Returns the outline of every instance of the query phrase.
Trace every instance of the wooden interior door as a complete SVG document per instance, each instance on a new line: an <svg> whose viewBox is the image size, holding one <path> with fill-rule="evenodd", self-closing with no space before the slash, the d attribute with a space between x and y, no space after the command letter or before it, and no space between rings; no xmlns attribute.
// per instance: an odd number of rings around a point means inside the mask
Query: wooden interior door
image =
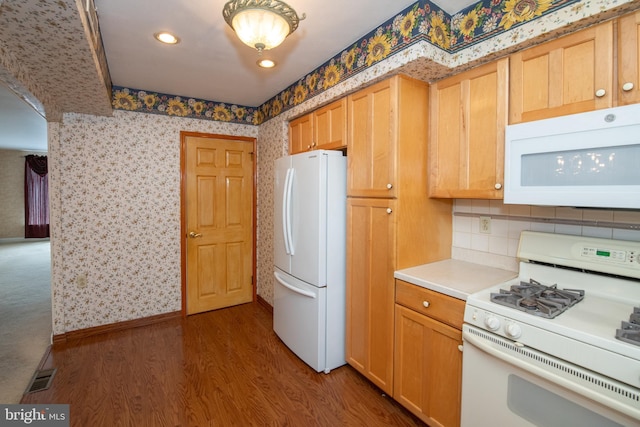
<svg viewBox="0 0 640 427"><path fill-rule="evenodd" d="M183 162L183 258L187 267L183 271L186 290L183 294L186 299L186 314L192 314L221 308L252 301L254 294L253 276L254 266L254 171L253 160L254 140L219 136L182 133Z"/></svg>

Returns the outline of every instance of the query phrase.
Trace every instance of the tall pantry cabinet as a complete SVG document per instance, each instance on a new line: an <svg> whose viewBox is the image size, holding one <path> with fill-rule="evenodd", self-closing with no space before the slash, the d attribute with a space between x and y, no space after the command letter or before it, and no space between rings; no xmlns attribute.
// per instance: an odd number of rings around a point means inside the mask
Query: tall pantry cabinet
<svg viewBox="0 0 640 427"><path fill-rule="evenodd" d="M394 314L394 270L449 258L451 245L451 200L429 199L427 191L428 87L426 83L398 75L348 96L348 155L347 214L347 282L346 359L348 363L388 394L393 394Z"/></svg>

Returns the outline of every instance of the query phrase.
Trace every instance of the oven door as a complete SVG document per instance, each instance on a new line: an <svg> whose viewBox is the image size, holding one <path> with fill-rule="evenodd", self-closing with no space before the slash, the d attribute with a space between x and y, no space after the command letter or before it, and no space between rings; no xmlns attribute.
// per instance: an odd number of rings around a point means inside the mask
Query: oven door
<svg viewBox="0 0 640 427"><path fill-rule="evenodd" d="M469 325L465 324L463 328L464 350L463 355L462 404L461 427L494 426L584 427L640 426L640 391L549 356Z"/></svg>

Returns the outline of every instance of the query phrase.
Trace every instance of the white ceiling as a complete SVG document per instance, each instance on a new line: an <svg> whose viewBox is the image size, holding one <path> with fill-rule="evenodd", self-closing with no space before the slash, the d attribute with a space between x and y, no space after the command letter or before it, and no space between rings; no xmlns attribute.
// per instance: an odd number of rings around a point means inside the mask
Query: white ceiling
<svg viewBox="0 0 640 427"><path fill-rule="evenodd" d="M19 98L11 91L0 82L0 149L24 150L27 151L47 151L47 127L45 119L24 101Z"/></svg>
<svg viewBox="0 0 640 427"><path fill-rule="evenodd" d="M410 5L415 4L417 0L324 0L286 0L299 15L306 14L296 31L287 38L283 44L262 54L275 60L278 65L272 70L261 69L256 65L258 55L257 51L241 43L221 15L226 0L95 0L110 75L114 85L248 106L258 106L313 70ZM0 148L46 149L46 123L39 114L24 112L26 104L16 97L12 106L8 106L11 97L0 90ZM435 0L447 13L452 14L477 1L471 0ZM182 40L178 45L163 45L152 37L157 31L171 31ZM23 124L16 114L8 111L22 111L27 122ZM5 138L5 129L13 133Z"/></svg>

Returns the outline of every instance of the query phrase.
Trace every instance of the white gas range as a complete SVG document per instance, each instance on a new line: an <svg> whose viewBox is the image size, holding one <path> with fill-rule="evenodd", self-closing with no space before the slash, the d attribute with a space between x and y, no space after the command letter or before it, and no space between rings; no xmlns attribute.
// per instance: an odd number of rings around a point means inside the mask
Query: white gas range
<svg viewBox="0 0 640 427"><path fill-rule="evenodd" d="M464 343L463 364L462 426L508 425L513 426L640 426L640 316L637 312L640 305L640 242L632 242L543 233L522 232L518 253L520 261L519 278L470 295L467 299L464 317L463 336Z"/></svg>

